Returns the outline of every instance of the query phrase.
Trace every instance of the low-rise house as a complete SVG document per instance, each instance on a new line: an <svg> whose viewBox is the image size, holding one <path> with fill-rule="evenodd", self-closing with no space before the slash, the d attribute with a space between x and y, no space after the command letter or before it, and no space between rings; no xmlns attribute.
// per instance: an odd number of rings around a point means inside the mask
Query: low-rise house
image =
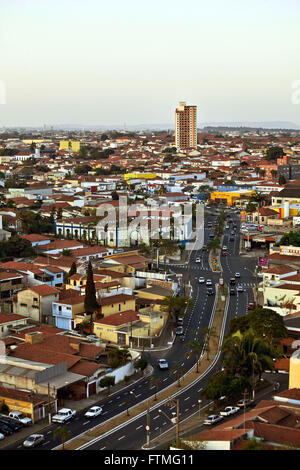
<svg viewBox="0 0 300 470"><path fill-rule="evenodd" d="M59 300L59 289L43 284L37 286L33 286L18 292L14 301L14 313L25 316L29 316L33 320L39 323L47 323L53 325L52 306L52 302Z"/></svg>
<svg viewBox="0 0 300 470"><path fill-rule="evenodd" d="M83 314L85 311L84 304L84 300L85 296L78 292L77 295L71 295L71 289L69 290L70 294L69 297L57 300L52 303L52 314L54 318L55 322L55 327L68 330L73 330L75 326L74 321L77 314Z"/></svg>

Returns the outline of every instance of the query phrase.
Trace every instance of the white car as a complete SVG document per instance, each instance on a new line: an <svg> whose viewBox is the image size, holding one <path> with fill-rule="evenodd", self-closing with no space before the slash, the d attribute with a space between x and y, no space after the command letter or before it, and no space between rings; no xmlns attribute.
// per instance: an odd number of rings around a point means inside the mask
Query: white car
<svg viewBox="0 0 300 470"><path fill-rule="evenodd" d="M200 263L201 261L201 259L199 257L195 259L196 264L197 263Z"/></svg>
<svg viewBox="0 0 300 470"><path fill-rule="evenodd" d="M226 406L224 410L220 412L220 415L223 416L229 416L234 414L240 411L240 408L236 406Z"/></svg>
<svg viewBox="0 0 300 470"><path fill-rule="evenodd" d="M98 406L94 406L90 408L89 408L87 412L84 415L85 417L90 418L94 418L98 416L102 413L102 407Z"/></svg>
<svg viewBox="0 0 300 470"><path fill-rule="evenodd" d="M235 273L235 278L240 278L240 273L238 272Z"/></svg>
<svg viewBox="0 0 300 470"><path fill-rule="evenodd" d="M216 423L222 420L223 418L223 416L219 415L210 415L204 420L203 424L206 425L211 425Z"/></svg>
<svg viewBox="0 0 300 470"><path fill-rule="evenodd" d="M62 408L53 416L52 417L52 422L63 423L71 419L76 415L76 412L77 411L66 408Z"/></svg>
<svg viewBox="0 0 300 470"><path fill-rule="evenodd" d="M209 278L206 282L206 286L212 286L212 282Z"/></svg>
<svg viewBox="0 0 300 470"><path fill-rule="evenodd" d="M237 292L244 292L244 288L240 283L237 287Z"/></svg>
<svg viewBox="0 0 300 470"><path fill-rule="evenodd" d="M158 365L159 369L164 370L164 369L168 369L169 366L167 361L164 359L159 359L158 361Z"/></svg>
<svg viewBox="0 0 300 470"><path fill-rule="evenodd" d="M205 283L205 278L203 277L199 277L199 283Z"/></svg>
<svg viewBox="0 0 300 470"><path fill-rule="evenodd" d="M32 423L32 422L31 418L29 418L23 415L21 412L17 411L11 411L8 416L11 418L16 420L25 426L31 425Z"/></svg>
<svg viewBox="0 0 300 470"><path fill-rule="evenodd" d="M0 440L3 440L5 438L4 434L0 433Z"/></svg>

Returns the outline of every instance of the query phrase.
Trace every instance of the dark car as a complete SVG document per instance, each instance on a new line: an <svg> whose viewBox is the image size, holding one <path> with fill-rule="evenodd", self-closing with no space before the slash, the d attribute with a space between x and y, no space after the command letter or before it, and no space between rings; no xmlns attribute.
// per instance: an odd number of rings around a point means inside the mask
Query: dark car
<svg viewBox="0 0 300 470"><path fill-rule="evenodd" d="M235 295L235 289L230 289L230 295Z"/></svg>
<svg viewBox="0 0 300 470"><path fill-rule="evenodd" d="M15 432L20 430L23 426L22 424L15 422L14 421L1 416L0 419L0 423L4 423L5 424L9 427Z"/></svg>
<svg viewBox="0 0 300 470"><path fill-rule="evenodd" d="M214 293L214 291L212 287L208 287L207 290L207 294L209 295L213 295Z"/></svg>
<svg viewBox="0 0 300 470"><path fill-rule="evenodd" d="M183 327L182 326L178 326L176 330L176 335L183 335Z"/></svg>
<svg viewBox="0 0 300 470"><path fill-rule="evenodd" d="M8 426L5 424L1 422L0 423L0 432L6 436L11 435L13 434L13 430Z"/></svg>
<svg viewBox="0 0 300 470"><path fill-rule="evenodd" d="M235 278L230 278L230 285L235 285L236 281Z"/></svg>

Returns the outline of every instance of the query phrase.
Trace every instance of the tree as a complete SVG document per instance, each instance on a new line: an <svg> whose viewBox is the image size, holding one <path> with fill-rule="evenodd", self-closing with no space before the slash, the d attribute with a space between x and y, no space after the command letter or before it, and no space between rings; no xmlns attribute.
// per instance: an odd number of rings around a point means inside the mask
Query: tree
<svg viewBox="0 0 300 470"><path fill-rule="evenodd" d="M218 336L216 332L216 331L215 327L210 327L212 328L207 327L202 330L204 337L204 341L203 350L206 351L207 355L207 360L209 360L210 346L210 344L211 338L216 337Z"/></svg>
<svg viewBox="0 0 300 470"><path fill-rule="evenodd" d="M154 400L157 400L157 395L158 387L162 379L159 377L151 376L150 379L150 385L154 386L155 388L155 396Z"/></svg>
<svg viewBox="0 0 300 470"><path fill-rule="evenodd" d="M276 146L272 146L267 149L266 155L266 159L269 160L277 160L277 158L282 158L284 154L282 147Z"/></svg>
<svg viewBox="0 0 300 470"><path fill-rule="evenodd" d="M200 355L203 349L203 345L199 340L195 340L186 344L186 348L188 348L188 350L186 354L185 353L185 357L189 358L191 355L195 355L196 357L196 364L197 368L196 369L196 373L199 373L199 361Z"/></svg>
<svg viewBox="0 0 300 470"><path fill-rule="evenodd" d="M176 297L172 296L168 296L164 298L160 307L161 311L167 312L170 316L171 320L172 320L177 323L178 318L179 316L183 316L186 309L192 307L193 303L192 299L190 297L186 296L178 296Z"/></svg>
<svg viewBox="0 0 300 470"><path fill-rule="evenodd" d="M268 450L268 446L264 443L254 438L247 440L245 444L244 443L240 449L241 450L245 450L249 451L254 450Z"/></svg>
<svg viewBox="0 0 300 470"><path fill-rule="evenodd" d="M279 185L284 185L286 182L286 177L285 179L284 175L280 174L279 177L278 181Z"/></svg>
<svg viewBox="0 0 300 470"><path fill-rule="evenodd" d="M115 376L105 376L100 380L99 384L101 388L107 388L108 390L108 395L110 394L110 390L111 386L115 385Z"/></svg>
<svg viewBox="0 0 300 470"><path fill-rule="evenodd" d="M64 450L64 445L68 438L71 437L72 434L71 433L68 429L66 425L63 426L55 429L54 429L53 433L53 437L55 440L58 436L59 437L61 438L62 446L62 450Z"/></svg>
<svg viewBox="0 0 300 470"><path fill-rule="evenodd" d="M184 372L182 368L181 364L178 363L174 365L170 371L170 376L175 375L175 377L177 381L177 386L180 387L181 385L181 384L180 380Z"/></svg>
<svg viewBox="0 0 300 470"><path fill-rule="evenodd" d="M96 291L93 276L93 272L91 263L90 260L88 265L87 272L87 279L85 289L85 294L84 305L87 315L88 313L91 317L91 321L93 317L93 313L99 308L99 305L96 298Z"/></svg>
<svg viewBox="0 0 300 470"><path fill-rule="evenodd" d="M116 348L111 350L108 353L109 364L114 368L120 367L120 366L124 365L132 359L131 355L128 349L120 349Z"/></svg>
<svg viewBox="0 0 300 470"><path fill-rule="evenodd" d="M144 359L144 358L140 358L136 360L134 364L134 368L137 370L141 370L142 375L148 364L147 360Z"/></svg>

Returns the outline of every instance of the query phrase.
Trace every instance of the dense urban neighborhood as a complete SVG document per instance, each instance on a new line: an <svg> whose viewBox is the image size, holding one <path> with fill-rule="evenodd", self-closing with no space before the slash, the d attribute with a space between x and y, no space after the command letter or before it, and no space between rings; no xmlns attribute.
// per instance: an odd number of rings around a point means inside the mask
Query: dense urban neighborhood
<svg viewBox="0 0 300 470"><path fill-rule="evenodd" d="M0 449L111 449L265 450L300 449L300 130L206 127L183 136L187 120L194 120L195 109L182 101L176 111L175 129L134 131L114 130L1 129L0 141Z"/></svg>

